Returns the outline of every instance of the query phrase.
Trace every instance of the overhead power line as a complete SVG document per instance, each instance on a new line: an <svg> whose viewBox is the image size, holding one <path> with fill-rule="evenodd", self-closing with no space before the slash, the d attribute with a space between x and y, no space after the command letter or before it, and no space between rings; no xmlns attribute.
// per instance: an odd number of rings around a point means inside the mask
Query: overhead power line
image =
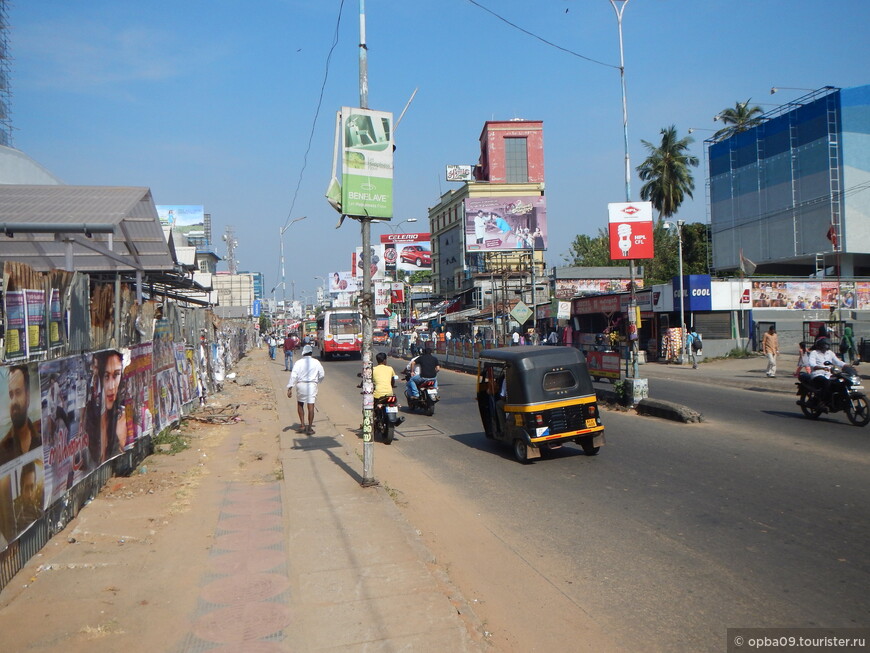
<svg viewBox="0 0 870 653"><path fill-rule="evenodd" d="M523 28L481 4L475 0L468 0L468 2L488 13L517 30L552 47L571 55L590 62L607 67L619 70L619 66L600 61L586 56L558 45Z"/></svg>
<svg viewBox="0 0 870 653"><path fill-rule="evenodd" d="M340 25L344 2L344 0L340 0L338 14L336 21L333 41L330 47L326 60L323 79L321 86L315 113L312 123L307 145L303 158L303 164L301 169L299 175L289 211L285 224L291 220L293 215L295 205L299 192L306 167L308 158L311 148L317 122L321 108L326 84L328 80L329 70L331 59L338 42Z"/></svg>

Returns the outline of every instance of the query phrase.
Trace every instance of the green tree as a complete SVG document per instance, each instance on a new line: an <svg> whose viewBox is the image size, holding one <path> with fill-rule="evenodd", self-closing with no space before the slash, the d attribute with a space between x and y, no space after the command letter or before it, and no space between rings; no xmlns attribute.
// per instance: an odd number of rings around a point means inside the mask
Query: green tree
<svg viewBox="0 0 870 653"><path fill-rule="evenodd" d="M418 270L414 272L407 276L407 282L411 284L425 284L430 282L432 273L431 270Z"/></svg>
<svg viewBox="0 0 870 653"><path fill-rule="evenodd" d="M640 191L641 198L651 202L658 212L660 218L668 218L676 213L686 196L693 197L694 179L689 167L699 166L699 159L695 156L688 154L689 145L695 140L691 137L678 138L676 129L673 125L661 130L661 143L657 146L645 140L641 141L650 154L637 168L638 176L645 182Z"/></svg>
<svg viewBox="0 0 870 653"><path fill-rule="evenodd" d="M624 265L624 261L614 261L610 259L609 236L607 230L601 229L597 236L590 236L585 234L577 235L572 242L568 252L563 258L569 265L581 267L603 267Z"/></svg>
<svg viewBox="0 0 870 653"><path fill-rule="evenodd" d="M730 137L737 133L745 131L753 127L761 122L762 109L758 106L749 107L751 98L744 102L736 102L734 108L727 108L720 112L717 117L725 126L714 134L714 139L719 140Z"/></svg>

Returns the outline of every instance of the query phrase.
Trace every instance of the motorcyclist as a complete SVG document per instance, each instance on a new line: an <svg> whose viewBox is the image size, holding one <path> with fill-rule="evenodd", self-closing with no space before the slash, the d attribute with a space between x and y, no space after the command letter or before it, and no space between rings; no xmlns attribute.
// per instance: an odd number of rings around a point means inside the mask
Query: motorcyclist
<svg viewBox="0 0 870 653"><path fill-rule="evenodd" d="M817 396L827 403L830 397L830 382L833 366L844 368L847 364L839 358L830 348L831 344L829 338L820 338L815 343L809 357L809 363L811 370L811 381L816 390Z"/></svg>
<svg viewBox="0 0 870 653"><path fill-rule="evenodd" d="M408 381L406 390L409 395L415 398L419 396L418 384L423 381L435 380L440 367L438 360L432 355L430 347L425 347L422 354L409 363L409 368L413 374Z"/></svg>
<svg viewBox="0 0 870 653"><path fill-rule="evenodd" d="M377 365L373 369L372 375L374 384L373 397L376 400L383 397L394 395L393 388L395 387L396 377L394 369L387 363L387 355L383 352L379 352L376 356Z"/></svg>

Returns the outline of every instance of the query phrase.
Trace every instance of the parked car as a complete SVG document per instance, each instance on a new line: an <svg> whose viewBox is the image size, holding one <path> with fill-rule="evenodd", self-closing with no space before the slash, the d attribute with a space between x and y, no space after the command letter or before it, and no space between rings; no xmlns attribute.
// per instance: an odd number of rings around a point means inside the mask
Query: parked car
<svg viewBox="0 0 870 653"><path fill-rule="evenodd" d="M419 245L404 246L400 254L400 261L403 262L411 263L418 267L431 267L431 251L428 250Z"/></svg>

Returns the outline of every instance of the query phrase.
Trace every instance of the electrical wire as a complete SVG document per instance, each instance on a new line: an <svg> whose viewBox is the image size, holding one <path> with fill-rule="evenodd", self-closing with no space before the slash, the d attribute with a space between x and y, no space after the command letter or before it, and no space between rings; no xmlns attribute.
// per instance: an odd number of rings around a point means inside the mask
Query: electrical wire
<svg viewBox="0 0 870 653"><path fill-rule="evenodd" d="M600 65L618 70L621 68L617 65L609 64L583 55L558 45L539 36L521 27L481 4L475 0L467 0L470 4L474 5L517 30L552 47L571 55L590 62Z"/></svg>
<svg viewBox="0 0 870 653"><path fill-rule="evenodd" d="M317 121L320 113L326 85L328 80L330 63L335 49L338 43L342 11L343 11L344 0L340 0L338 14L336 22L333 41L330 47L326 60L324 73L316 108L310 131L306 150L303 156L303 163L299 175L284 228L292 218L294 207L298 197L305 170L307 166L308 156L311 149Z"/></svg>

